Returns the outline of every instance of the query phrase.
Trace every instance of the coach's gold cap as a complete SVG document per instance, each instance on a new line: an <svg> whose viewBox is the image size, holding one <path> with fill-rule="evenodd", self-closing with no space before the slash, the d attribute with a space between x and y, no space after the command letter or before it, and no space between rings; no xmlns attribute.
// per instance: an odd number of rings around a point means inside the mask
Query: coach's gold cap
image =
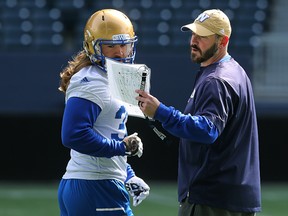
<svg viewBox="0 0 288 216"><path fill-rule="evenodd" d="M210 9L212 10L207 10L202 13L195 19L193 23L188 24L181 27L181 31L185 32L190 30L196 34L202 36L207 36L215 34L223 36L228 36L230 39L231 31L232 31L229 19L225 13L218 9Z"/></svg>

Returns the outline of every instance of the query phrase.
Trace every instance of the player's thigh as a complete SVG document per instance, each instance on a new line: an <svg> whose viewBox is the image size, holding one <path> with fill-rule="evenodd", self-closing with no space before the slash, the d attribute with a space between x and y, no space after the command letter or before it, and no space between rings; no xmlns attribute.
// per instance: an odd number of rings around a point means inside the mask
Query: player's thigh
<svg viewBox="0 0 288 216"><path fill-rule="evenodd" d="M87 215L92 215L92 208L93 204L91 202L89 198L89 192L84 185L81 180L62 179L59 186L58 191L58 201L60 209L60 212L61 216L75 216L80 214Z"/></svg>
<svg viewBox="0 0 288 216"><path fill-rule="evenodd" d="M76 180L71 179L69 180L62 180L59 187L58 191L59 195L58 195L61 214L71 216L87 215L92 216L106 216L110 215L121 216L133 216L133 214L129 204L129 196L123 185L117 181L111 180Z"/></svg>

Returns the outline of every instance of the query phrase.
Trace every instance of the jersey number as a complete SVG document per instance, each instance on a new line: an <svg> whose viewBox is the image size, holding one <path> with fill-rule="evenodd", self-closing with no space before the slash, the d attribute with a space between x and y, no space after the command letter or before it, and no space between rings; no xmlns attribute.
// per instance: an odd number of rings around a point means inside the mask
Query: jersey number
<svg viewBox="0 0 288 216"><path fill-rule="evenodd" d="M128 115L127 114L126 110L124 106L121 106L117 112L116 111L115 119L121 119L122 115L124 114L125 116L120 124L119 123L118 129L121 130L126 131L126 128L125 123ZM111 136L111 138L119 141L123 139L124 138L120 138L118 133L112 133ZM125 136L127 135L126 133Z"/></svg>

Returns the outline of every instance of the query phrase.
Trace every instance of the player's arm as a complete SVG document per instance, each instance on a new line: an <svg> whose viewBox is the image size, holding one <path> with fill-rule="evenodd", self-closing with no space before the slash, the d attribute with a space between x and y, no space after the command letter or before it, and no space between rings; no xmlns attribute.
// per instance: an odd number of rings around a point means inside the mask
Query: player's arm
<svg viewBox="0 0 288 216"><path fill-rule="evenodd" d="M86 154L93 156L100 157L112 157L118 155L127 155L127 139L126 142L112 139L107 139L102 136L94 131L93 128L94 123L101 112L101 108L96 104L88 100L81 98L73 97L68 99L64 112L62 123L61 137L63 145L67 147L75 150L81 153ZM131 137L134 138L135 136Z"/></svg>
<svg viewBox="0 0 288 216"><path fill-rule="evenodd" d="M135 172L134 171L129 163L127 163L127 169L126 167L127 175L126 181L130 179L135 176Z"/></svg>

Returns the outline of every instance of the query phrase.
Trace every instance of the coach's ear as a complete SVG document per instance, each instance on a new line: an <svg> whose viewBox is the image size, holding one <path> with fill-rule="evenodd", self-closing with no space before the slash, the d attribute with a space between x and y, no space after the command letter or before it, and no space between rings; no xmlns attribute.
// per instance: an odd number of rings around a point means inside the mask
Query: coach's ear
<svg viewBox="0 0 288 216"><path fill-rule="evenodd" d="M221 44L224 48L226 46L229 40L229 37L227 36L223 36L221 40L220 46Z"/></svg>

